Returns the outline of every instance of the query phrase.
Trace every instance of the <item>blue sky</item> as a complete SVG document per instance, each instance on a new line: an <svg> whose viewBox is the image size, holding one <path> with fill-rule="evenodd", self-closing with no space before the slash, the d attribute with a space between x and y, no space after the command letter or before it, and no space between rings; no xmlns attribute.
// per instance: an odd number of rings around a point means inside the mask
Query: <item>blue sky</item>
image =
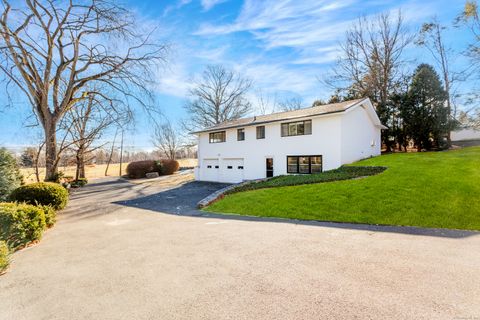
<svg viewBox="0 0 480 320"><path fill-rule="evenodd" d="M424 1L372 0L344 0L340 1L322 0L160 0L131 1L125 4L136 11L139 18L150 24L158 25L158 37L169 43L171 47L168 64L158 73L158 85L156 89L157 104L165 115L176 121L185 116L183 109L190 79L202 71L205 65L219 63L237 71L254 81L255 88L252 92L252 100L259 89L265 95L280 100L285 97L298 96L307 104L318 98L328 98L331 92L320 84L317 79L330 73L338 53L338 46L344 37L345 31L359 16L367 16L387 11L394 12L400 8L411 32L417 31L421 24L435 16L443 23L450 25L463 6L464 0L428 0ZM35 141L37 133L25 128L31 108L18 96L16 109L4 109L0 116L0 145L15 147L27 145ZM150 149L149 126L144 115L138 112L135 131L128 134L127 144L136 149ZM406 56L411 62L408 67L412 69L419 63L433 61L427 52L412 45L407 51ZM463 29L451 29L446 40L459 50L465 47L469 34ZM0 90L0 103L5 104L4 92ZM456 64L465 65L460 57Z"/></svg>

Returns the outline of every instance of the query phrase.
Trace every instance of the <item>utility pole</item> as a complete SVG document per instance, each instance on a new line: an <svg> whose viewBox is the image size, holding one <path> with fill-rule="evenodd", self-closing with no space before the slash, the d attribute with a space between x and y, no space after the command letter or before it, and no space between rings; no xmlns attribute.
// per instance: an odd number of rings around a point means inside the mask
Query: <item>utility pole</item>
<svg viewBox="0 0 480 320"><path fill-rule="evenodd" d="M119 174L120 178L122 175L122 169L123 155L123 151L124 135L124 131L122 127L121 135L121 139L120 154L120 159Z"/></svg>

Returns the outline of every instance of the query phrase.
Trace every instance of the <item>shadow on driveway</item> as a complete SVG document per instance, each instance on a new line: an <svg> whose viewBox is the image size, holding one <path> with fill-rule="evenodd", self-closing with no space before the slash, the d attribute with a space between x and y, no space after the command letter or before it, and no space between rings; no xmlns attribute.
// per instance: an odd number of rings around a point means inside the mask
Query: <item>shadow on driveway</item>
<svg viewBox="0 0 480 320"><path fill-rule="evenodd" d="M117 204L170 214L196 216L204 213L197 209L197 203L204 198L216 191L230 185L228 184L216 183L208 182L192 181L179 186L175 188L138 198L122 201L114 202Z"/></svg>

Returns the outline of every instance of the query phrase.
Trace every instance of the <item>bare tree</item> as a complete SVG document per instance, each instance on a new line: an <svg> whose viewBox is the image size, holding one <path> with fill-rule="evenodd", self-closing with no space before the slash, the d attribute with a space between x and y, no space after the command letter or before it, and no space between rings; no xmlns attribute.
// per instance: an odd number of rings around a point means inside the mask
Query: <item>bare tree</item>
<svg viewBox="0 0 480 320"><path fill-rule="evenodd" d="M156 126L155 131L152 136L152 140L155 147L163 154L169 159L176 159L177 152L181 149L182 145L180 135L178 131L172 124L168 119L162 124Z"/></svg>
<svg viewBox="0 0 480 320"><path fill-rule="evenodd" d="M444 32L446 27L440 24L435 17L432 22L426 23L423 24L415 44L425 47L431 54L440 70L444 88L447 96L446 101L447 110L450 124L447 137L449 145L451 142L451 134L450 134L456 115L456 110L455 106L452 102L455 90L454 86L466 72L456 72L452 71L454 56L455 58L455 53L453 49L444 42Z"/></svg>
<svg viewBox="0 0 480 320"><path fill-rule="evenodd" d="M248 113L251 108L251 103L247 100L246 95L252 84L251 80L243 77L233 71L227 69L220 65L208 65L203 73L201 79L195 81L193 87L190 91L190 100L185 107L189 116L188 120L183 123L188 131L213 126L220 123L240 118Z"/></svg>
<svg viewBox="0 0 480 320"><path fill-rule="evenodd" d="M401 12L398 12L396 17L392 18L389 13L383 13L369 20L365 17L359 19L346 34L346 40L341 46L342 57L338 61L334 71L334 78L327 82L334 87L353 91L349 93L360 97L369 96L375 103L386 104L390 96L395 90L402 76L400 68L403 63L402 53L405 48L414 39L405 29Z"/></svg>
<svg viewBox="0 0 480 320"><path fill-rule="evenodd" d="M341 55L333 71L333 78L325 80L326 84L335 89L338 97L340 92L345 92L341 100L346 100L366 97L370 98L376 107L381 121L390 128L383 131L382 140L389 151L393 144L391 137L395 139L398 111L391 102L391 98L401 88L405 78L402 72L402 66L404 62L402 54L406 46L412 42L413 36L408 33L404 26L402 15L399 11L396 17L391 17L389 13L383 13L369 20L365 17L361 18L347 31L345 41L341 46Z"/></svg>
<svg viewBox="0 0 480 320"><path fill-rule="evenodd" d="M288 98L278 103L280 110L285 111L290 111L297 110L301 109L305 107L301 98L297 97L291 97L293 98Z"/></svg>
<svg viewBox="0 0 480 320"><path fill-rule="evenodd" d="M113 125L122 126L131 119L131 115L128 109L121 111L119 106L111 106L112 100L103 98L103 96L90 95L87 100L83 100L79 102L76 108L73 108L67 112L65 119L70 125L67 131L70 136L71 144L70 148L75 153L76 165L76 175L74 179L85 178L85 163L90 162L94 157L93 152L104 146L102 145L93 145L99 139L100 139L105 130ZM113 108L117 110L113 113L109 111Z"/></svg>
<svg viewBox="0 0 480 320"><path fill-rule="evenodd" d="M144 105L150 96L148 86L152 81L152 68L165 60L166 45L160 45L151 40L151 34L142 34L135 24L134 15L114 1L102 0L66 1L59 2L54 0L27 0L23 3L16 1L14 6L7 0L1 0L4 9L0 14L0 69L8 87L13 84L25 95L43 128L45 136L46 164L46 179L50 179L57 171L58 164L57 139L57 127L69 110L76 108L79 102L86 99L93 93L87 88L94 88L96 83L106 86L127 99L133 99L138 103ZM100 91L92 94L103 95Z"/></svg>
<svg viewBox="0 0 480 320"><path fill-rule="evenodd" d="M272 97L264 93L261 89L257 89L255 93L256 101L255 112L260 115L264 115L275 112L277 105L277 99L276 95L274 95L272 100Z"/></svg>

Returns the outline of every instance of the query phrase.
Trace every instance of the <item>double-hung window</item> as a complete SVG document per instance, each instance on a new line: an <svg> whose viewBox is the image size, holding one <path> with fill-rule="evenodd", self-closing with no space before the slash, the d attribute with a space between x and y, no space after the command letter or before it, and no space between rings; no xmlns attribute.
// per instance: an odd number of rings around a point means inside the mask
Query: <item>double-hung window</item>
<svg viewBox="0 0 480 320"><path fill-rule="evenodd" d="M311 120L304 120L306 121L301 121L286 123L282 123L281 126L281 136L283 137L290 136L305 135L309 135L312 133L312 129Z"/></svg>
<svg viewBox="0 0 480 320"><path fill-rule="evenodd" d="M265 137L265 126L257 126L256 129L256 138L259 139L264 139Z"/></svg>
<svg viewBox="0 0 480 320"><path fill-rule="evenodd" d="M237 141L244 141L245 139L245 129L243 128L241 129L237 129Z"/></svg>
<svg viewBox="0 0 480 320"><path fill-rule="evenodd" d="M215 132L209 133L209 143L218 143L225 142L226 140L226 133L225 131L221 131L219 132Z"/></svg>
<svg viewBox="0 0 480 320"><path fill-rule="evenodd" d="M305 174L314 173L318 173L322 172L322 156L318 155L316 156L287 156L287 173L296 173Z"/></svg>

